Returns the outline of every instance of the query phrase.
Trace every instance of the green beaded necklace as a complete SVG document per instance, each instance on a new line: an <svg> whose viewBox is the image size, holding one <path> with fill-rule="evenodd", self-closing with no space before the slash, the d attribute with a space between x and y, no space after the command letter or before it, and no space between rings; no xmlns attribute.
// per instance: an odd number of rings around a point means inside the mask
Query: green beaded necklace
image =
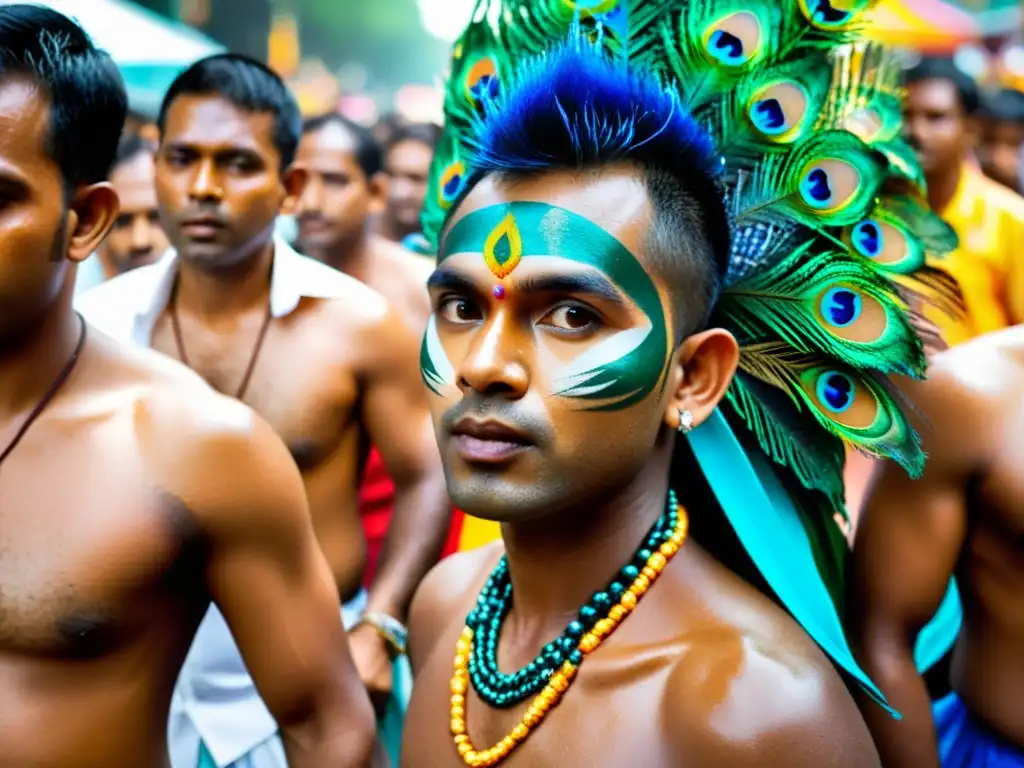
<svg viewBox="0 0 1024 768"><path fill-rule="evenodd" d="M547 644L533 661L511 674L504 673L498 668L497 651L501 628L512 607L512 587L506 558L503 556L493 571L466 620L466 626L473 631L474 640L469 661L469 677L475 691L482 700L495 708L510 708L538 694L566 662L578 667L583 658L578 646L582 637L593 629L600 620L607 618L611 610L648 562L654 552L674 534L678 520L677 500L674 491L669 490L665 510L651 529L629 563L623 567L603 590L595 592L558 638Z"/></svg>

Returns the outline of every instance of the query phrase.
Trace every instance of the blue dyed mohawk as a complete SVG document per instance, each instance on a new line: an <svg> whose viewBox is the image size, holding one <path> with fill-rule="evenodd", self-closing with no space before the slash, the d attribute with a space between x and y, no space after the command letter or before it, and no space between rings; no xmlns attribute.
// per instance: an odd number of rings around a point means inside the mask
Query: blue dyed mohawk
<svg viewBox="0 0 1024 768"><path fill-rule="evenodd" d="M607 59L596 46L577 38L566 42L537 57L524 61L517 70L514 82L495 99L487 100L484 115L466 141L472 152L471 168L478 173L554 168L579 168L628 160L661 168L673 167L714 180L720 178L721 165L710 136L690 115L674 91L663 86L654 75Z"/></svg>

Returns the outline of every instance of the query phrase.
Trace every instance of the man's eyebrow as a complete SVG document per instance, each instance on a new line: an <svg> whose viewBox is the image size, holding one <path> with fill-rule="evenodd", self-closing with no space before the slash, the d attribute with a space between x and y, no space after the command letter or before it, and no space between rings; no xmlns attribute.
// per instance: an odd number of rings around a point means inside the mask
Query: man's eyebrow
<svg viewBox="0 0 1024 768"><path fill-rule="evenodd" d="M480 289L474 281L449 269L443 267L434 271L428 279L427 284L428 289L443 290L449 290L455 293L467 295L480 293Z"/></svg>
<svg viewBox="0 0 1024 768"><path fill-rule="evenodd" d="M514 289L519 293L527 294L534 293L574 294L594 297L625 309L629 305L619 290L606 278L600 275L591 273L578 274L544 274L528 276L514 282ZM467 296L480 294L484 291L476 282L454 271L441 267L434 272L427 281L428 289L447 290Z"/></svg>
<svg viewBox="0 0 1024 768"><path fill-rule="evenodd" d="M516 290L525 293L554 293L587 295L625 308L627 304L619 290L606 278L598 274L590 273L580 273L576 274L543 274L527 276L516 283Z"/></svg>

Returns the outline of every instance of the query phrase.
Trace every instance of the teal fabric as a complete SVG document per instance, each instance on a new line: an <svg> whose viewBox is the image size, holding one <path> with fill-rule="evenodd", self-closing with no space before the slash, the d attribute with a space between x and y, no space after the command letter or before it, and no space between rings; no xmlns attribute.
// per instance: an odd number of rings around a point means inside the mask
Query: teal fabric
<svg viewBox="0 0 1024 768"><path fill-rule="evenodd" d="M401 656L393 663L393 693L383 716L378 722L378 734L391 760L392 766L399 766L402 736L407 708L411 696L413 681L411 666L406 656Z"/></svg>
<svg viewBox="0 0 1024 768"><path fill-rule="evenodd" d="M149 120L155 120L165 94L173 80L187 67L190 62L183 63L121 64L119 68L128 93L131 110Z"/></svg>
<svg viewBox="0 0 1024 768"><path fill-rule="evenodd" d="M200 751L197 766L197 768L217 768L216 764L205 745L201 743L200 746Z"/></svg>
<svg viewBox="0 0 1024 768"><path fill-rule="evenodd" d="M818 570L810 542L791 499L774 473L767 459L760 453L746 453L723 415L717 410L710 419L689 435L690 444L712 490L750 557L786 608L836 664L854 679L881 705L895 717L900 717L888 704L881 692L854 658L839 615ZM936 618L919 636L916 657L923 670L933 665L951 648L959 630L960 610L954 583Z"/></svg>

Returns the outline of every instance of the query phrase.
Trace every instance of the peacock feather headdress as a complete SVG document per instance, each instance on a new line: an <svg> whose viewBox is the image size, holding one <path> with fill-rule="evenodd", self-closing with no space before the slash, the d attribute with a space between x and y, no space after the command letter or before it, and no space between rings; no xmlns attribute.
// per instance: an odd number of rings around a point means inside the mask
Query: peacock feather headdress
<svg viewBox="0 0 1024 768"><path fill-rule="evenodd" d="M806 533L834 603L840 603L843 539L832 517L844 514L844 445L901 463L913 476L921 472L925 455L887 375L924 376L927 326L913 310L924 295L955 313L960 293L951 279L925 262L956 248L956 234L926 204L922 171L912 150L901 138L900 69L884 50L862 41L858 21L869 0L478 0L473 17L454 47L445 100L446 131L434 161L423 222L425 236L434 246L454 202L460 198L488 123L501 122L502 90L523 77L535 77L562 42L582 39L634 71L651 72L708 133L722 161L725 193L733 227L731 254L710 324L731 330L740 342L740 366L721 410L742 440L758 446L783 484Z"/></svg>

